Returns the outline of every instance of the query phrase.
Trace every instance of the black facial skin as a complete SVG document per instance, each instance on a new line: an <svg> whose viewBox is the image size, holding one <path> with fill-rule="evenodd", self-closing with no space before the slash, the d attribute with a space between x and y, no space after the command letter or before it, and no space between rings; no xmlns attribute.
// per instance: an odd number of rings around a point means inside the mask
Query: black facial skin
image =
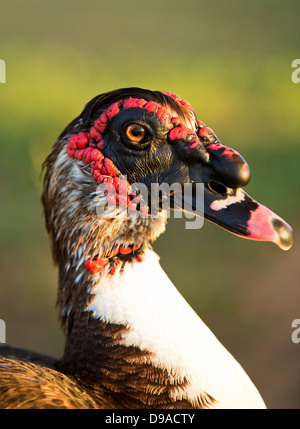
<svg viewBox="0 0 300 429"><path fill-rule="evenodd" d="M105 147L103 151L108 158L110 158L123 174L126 175L130 183L138 182L145 183L161 183L164 173L168 171L176 159L173 152L173 148L167 143L167 135L172 126L171 122L164 126L156 114L137 107L124 110L118 114L111 120L108 132L103 136L105 140ZM145 127L147 131L148 137L145 142L131 144L126 137L125 132L128 125L133 123L139 124ZM177 168L180 168L180 163L177 161Z"/></svg>
<svg viewBox="0 0 300 429"><path fill-rule="evenodd" d="M210 204L217 199L225 199L230 195L235 195L236 191L222 184L222 179L210 164L199 161L198 154L195 150L195 157L191 152L188 157L185 152L185 145L186 141L170 143L168 139L168 133L174 127L169 120L164 125L155 113L150 113L144 109L136 107L124 110L117 114L110 122L108 130L104 135L105 145L103 152L118 168L130 183L142 183L146 185L149 191L149 202L152 197L153 206L157 207L154 195L151 195L151 183L166 184L180 183L183 197L183 187L185 183L205 183L205 204L204 213L206 218L215 222L233 232L247 235L246 225L252 210L256 209L258 205L248 196L243 203L236 204L235 220L239 228L232 224L232 209L222 210L222 218L216 219L216 212L210 209ZM140 143L130 142L126 136L126 128L131 124L137 124L146 128L146 138ZM185 202L174 199L174 195L171 195L171 209L178 205L182 207ZM158 194L159 202L162 203L161 194ZM213 182L215 186L208 186Z"/></svg>

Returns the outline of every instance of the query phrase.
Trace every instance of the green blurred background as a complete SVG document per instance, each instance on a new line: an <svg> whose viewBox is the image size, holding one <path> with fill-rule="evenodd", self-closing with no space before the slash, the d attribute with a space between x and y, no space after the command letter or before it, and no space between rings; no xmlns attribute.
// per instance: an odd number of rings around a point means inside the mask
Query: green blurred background
<svg viewBox="0 0 300 429"><path fill-rule="evenodd" d="M63 350L63 340L55 310L57 273L53 266L40 201L42 185L41 164L61 131L81 110L86 102L96 95L119 87L134 86L175 92L192 104L199 118L213 128L223 143L240 151L249 163L252 171L252 180L246 189L249 194L288 221L295 230L295 245L290 251L284 252L272 244L242 240L207 222L201 230L185 230L184 220L170 219L167 231L154 246L168 275L204 321L243 366L259 389L269 408L300 408L300 345L291 341L291 322L300 316L299 259L299 235L300 85L292 82L292 60L300 57L300 1L184 0L73 1L2 0L0 23L0 56L6 63L6 84L0 84L0 136L1 146L0 169L1 223L0 227L1 257L0 316L7 324L7 343L59 357Z"/></svg>

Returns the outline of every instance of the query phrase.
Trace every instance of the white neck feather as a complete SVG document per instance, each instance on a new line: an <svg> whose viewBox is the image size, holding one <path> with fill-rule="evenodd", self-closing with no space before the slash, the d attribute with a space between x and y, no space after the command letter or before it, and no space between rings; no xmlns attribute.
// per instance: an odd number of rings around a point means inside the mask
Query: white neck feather
<svg viewBox="0 0 300 429"><path fill-rule="evenodd" d="M265 406L257 390L241 367L221 344L179 293L160 266L158 257L152 250L146 250L142 263L134 262L126 264L124 271L115 273L115 275L102 277L94 290L95 297L88 309L93 312L94 317L108 323L122 324L129 328L128 333L124 335L123 346L135 346L152 353L152 365L166 370L177 380L189 379L189 388L185 391L178 389L178 399L187 399L193 403L200 394L209 394L217 401L216 408L264 408Z"/></svg>

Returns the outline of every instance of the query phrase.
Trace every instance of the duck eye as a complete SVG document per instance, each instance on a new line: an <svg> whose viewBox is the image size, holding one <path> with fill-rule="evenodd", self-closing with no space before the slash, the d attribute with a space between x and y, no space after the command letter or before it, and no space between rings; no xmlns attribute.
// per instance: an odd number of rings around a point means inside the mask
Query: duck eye
<svg viewBox="0 0 300 429"><path fill-rule="evenodd" d="M136 143L140 143L144 142L148 135L147 129L143 126L139 124L134 123L129 125L128 125L125 131L126 136L129 141L132 142Z"/></svg>

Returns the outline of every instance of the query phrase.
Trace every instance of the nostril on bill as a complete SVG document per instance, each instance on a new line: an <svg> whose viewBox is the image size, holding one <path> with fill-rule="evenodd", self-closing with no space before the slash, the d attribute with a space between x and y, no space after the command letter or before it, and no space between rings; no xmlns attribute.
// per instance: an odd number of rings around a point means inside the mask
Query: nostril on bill
<svg viewBox="0 0 300 429"><path fill-rule="evenodd" d="M226 195L228 192L228 188L223 184L214 180L210 180L207 184L208 188L213 192L217 194Z"/></svg>

